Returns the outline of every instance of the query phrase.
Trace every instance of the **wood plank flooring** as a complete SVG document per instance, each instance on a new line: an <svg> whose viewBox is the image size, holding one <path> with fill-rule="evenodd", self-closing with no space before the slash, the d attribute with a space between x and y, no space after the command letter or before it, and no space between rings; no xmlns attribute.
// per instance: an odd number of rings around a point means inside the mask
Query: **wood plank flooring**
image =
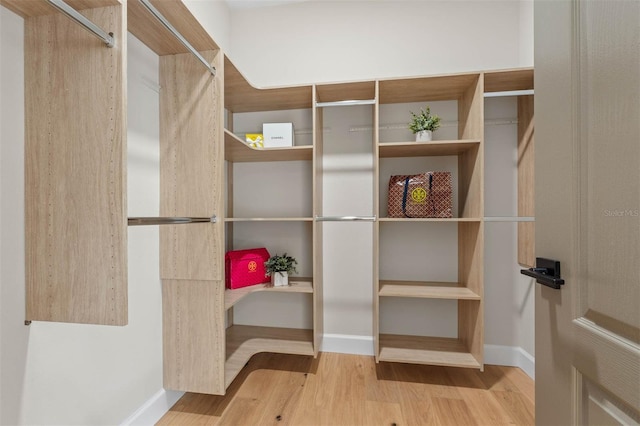
<svg viewBox="0 0 640 426"><path fill-rule="evenodd" d="M454 368L394 363L375 363L373 357L330 353L321 353L316 360L311 357L263 353L254 356L230 386L225 397L188 393L184 395L160 421L157 425L279 425L390 425L534 425L534 382L518 368L485 365L485 372L472 369Z"/></svg>

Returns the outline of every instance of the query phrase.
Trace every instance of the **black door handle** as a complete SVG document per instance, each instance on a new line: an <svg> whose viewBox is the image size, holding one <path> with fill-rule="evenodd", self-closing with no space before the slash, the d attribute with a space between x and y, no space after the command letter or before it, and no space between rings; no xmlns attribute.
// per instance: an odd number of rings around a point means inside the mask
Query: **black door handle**
<svg viewBox="0 0 640 426"><path fill-rule="evenodd" d="M521 269L520 273L531 277L536 278L536 282L555 289L560 289L565 282L561 277L560 272L560 263L559 261L542 258L536 258L536 268Z"/></svg>

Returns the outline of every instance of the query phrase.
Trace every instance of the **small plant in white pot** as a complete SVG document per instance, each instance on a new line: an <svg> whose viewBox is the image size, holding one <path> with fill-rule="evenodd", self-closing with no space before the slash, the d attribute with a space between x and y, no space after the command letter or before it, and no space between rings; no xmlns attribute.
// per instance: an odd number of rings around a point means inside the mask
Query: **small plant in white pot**
<svg viewBox="0 0 640 426"><path fill-rule="evenodd" d="M271 276L271 282L273 286L288 286L288 277L290 273L297 272L295 265L297 265L297 260L286 253L282 255L275 255L270 257L265 263L265 268L266 274Z"/></svg>
<svg viewBox="0 0 640 426"><path fill-rule="evenodd" d="M432 115L430 111L430 107L427 105L425 109L421 109L419 114L415 114L414 112L410 112L412 117L411 123L409 124L409 128L416 136L416 142L432 141L432 132L436 130L440 127L440 118L436 115Z"/></svg>

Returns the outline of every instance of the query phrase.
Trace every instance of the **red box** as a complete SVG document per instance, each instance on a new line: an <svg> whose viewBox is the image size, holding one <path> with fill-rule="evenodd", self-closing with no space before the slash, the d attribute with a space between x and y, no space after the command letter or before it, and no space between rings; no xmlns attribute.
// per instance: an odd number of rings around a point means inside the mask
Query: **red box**
<svg viewBox="0 0 640 426"><path fill-rule="evenodd" d="M263 283L270 282L270 277L266 275L264 263L269 259L270 255L266 248L256 248L252 249L233 251L227 252L225 256L225 275L226 287L230 289L235 289Z"/></svg>

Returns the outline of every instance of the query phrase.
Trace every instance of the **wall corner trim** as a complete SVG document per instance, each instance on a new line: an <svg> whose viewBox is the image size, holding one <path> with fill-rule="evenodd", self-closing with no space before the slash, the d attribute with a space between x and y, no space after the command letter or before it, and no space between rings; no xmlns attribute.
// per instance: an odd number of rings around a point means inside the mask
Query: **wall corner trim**
<svg viewBox="0 0 640 426"><path fill-rule="evenodd" d="M484 347L484 352L485 364L507 366L517 367L524 371L528 376L535 380L535 357L519 347L485 344Z"/></svg>
<svg viewBox="0 0 640 426"><path fill-rule="evenodd" d="M145 402L132 414L119 425L121 426L151 426L156 424L184 394L185 392L161 389Z"/></svg>

